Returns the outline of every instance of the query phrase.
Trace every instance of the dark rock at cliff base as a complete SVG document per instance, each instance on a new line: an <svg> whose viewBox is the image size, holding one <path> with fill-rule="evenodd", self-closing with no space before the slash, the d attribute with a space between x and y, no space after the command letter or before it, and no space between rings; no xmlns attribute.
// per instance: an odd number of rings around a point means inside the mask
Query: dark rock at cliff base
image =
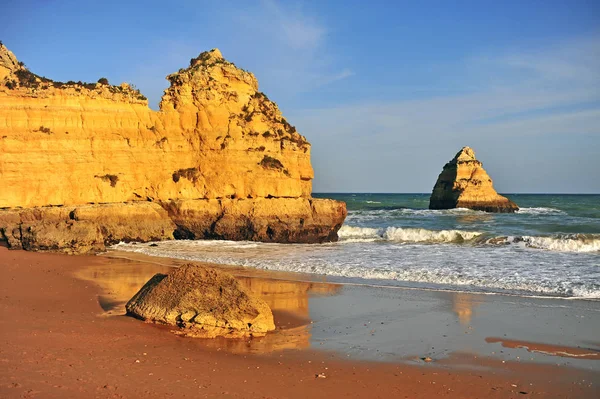
<svg viewBox="0 0 600 399"><path fill-rule="evenodd" d="M435 184L430 200L429 209L438 209L466 208L488 212L511 213L519 209L517 205L505 197L498 194L493 187L492 180L482 166L481 162L476 159L474 151L468 147L463 147L452 160L445 165Z"/></svg>
<svg viewBox="0 0 600 399"><path fill-rule="evenodd" d="M240 241L253 241L287 243L319 243L337 240L337 232L343 223L347 213L345 203L326 199L282 198L258 198L234 200L229 199L215 200L175 200L161 203L177 226L174 235L176 239L220 239Z"/></svg>
<svg viewBox="0 0 600 399"><path fill-rule="evenodd" d="M39 251L56 251L74 254L103 251L108 246L122 241L129 242L133 241L142 242L176 239L211 239L244 240L285 243L319 243L337 240L337 233L347 213L345 203L326 199L290 198L252 199L223 199L175 200L160 203L144 201L108 204L97 204L70 206L0 209L0 242L5 241L9 248Z"/></svg>
<svg viewBox="0 0 600 399"><path fill-rule="evenodd" d="M103 251L107 246L123 241L155 241L172 239L176 226L162 207L158 204L150 202L137 202L135 203L100 204L76 206L44 207L0 210L0 241L5 241L11 249L20 249L36 251L56 251L74 254Z"/></svg>
<svg viewBox="0 0 600 399"><path fill-rule="evenodd" d="M219 270L202 266L188 264L175 269L167 275L155 274L126 305L128 314L144 320L179 327L183 335L207 338L221 336L232 338L248 336L260 336L275 329L272 312L267 304L262 299L251 296L231 274Z"/></svg>

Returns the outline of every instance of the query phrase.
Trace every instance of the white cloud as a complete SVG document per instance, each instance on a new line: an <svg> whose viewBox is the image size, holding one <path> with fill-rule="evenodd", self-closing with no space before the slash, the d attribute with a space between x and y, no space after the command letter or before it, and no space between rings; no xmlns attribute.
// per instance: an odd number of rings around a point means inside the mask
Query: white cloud
<svg viewBox="0 0 600 399"><path fill-rule="evenodd" d="M508 169L497 172L496 181L509 183L505 190L527 191L528 181L540 179L549 184L569 184L573 182L551 182L547 173L562 173L560 159L566 156L555 143L567 141L569 149L582 153L581 165L594 165L600 171L600 157L589 151L589 139L600 145L600 38L582 39L528 52L475 57L465 61L465 67L472 75L464 84L479 87L477 91L465 94L437 96L422 99L380 103L372 102L324 109L295 111L290 117L312 143L317 191L428 191L442 165L463 145L470 145L485 156L484 161L492 166L507 163L506 150L512 146L522 155L522 165L528 169L526 177L514 175L516 171ZM569 164L571 175L580 180L580 185L600 192L600 180L575 162ZM392 182L397 174L403 176L403 185L395 189ZM344 182L337 177L349 174L353 179ZM549 166L547 160L561 156Z"/></svg>
<svg viewBox="0 0 600 399"><path fill-rule="evenodd" d="M239 24L236 28L236 35L243 37L243 45L235 46L238 54L245 54L255 65L254 70L269 77L268 82L277 93L293 93L309 91L315 88L348 78L355 75L349 68L339 67L327 40L328 29L322 21L296 4L278 2L274 0L264 0L253 6L232 11L235 19Z"/></svg>
<svg viewBox="0 0 600 399"><path fill-rule="evenodd" d="M150 52L148 60L141 61L135 72L135 82L149 98L152 106L157 104L167 84L163 77L187 65L190 58L217 46L227 59L256 74L263 90L279 100L351 77L355 73L348 68L339 65L327 39L329 32L325 23L314 14L302 8L300 3L263 0L256 2L221 4L213 10L210 18L198 11L198 19L204 22L190 28L185 38L173 37L165 38L153 44L153 48L159 50L160 58Z"/></svg>
<svg viewBox="0 0 600 399"><path fill-rule="evenodd" d="M318 23L315 19L308 16L299 9L291 10L285 9L277 2L273 0L262 0L262 5L257 11L260 19L264 18L270 20L271 24L267 25L267 31L271 31L275 30L278 34L273 37L281 40L287 45L295 49L304 49L313 50L323 45L324 37L326 33L325 27Z"/></svg>

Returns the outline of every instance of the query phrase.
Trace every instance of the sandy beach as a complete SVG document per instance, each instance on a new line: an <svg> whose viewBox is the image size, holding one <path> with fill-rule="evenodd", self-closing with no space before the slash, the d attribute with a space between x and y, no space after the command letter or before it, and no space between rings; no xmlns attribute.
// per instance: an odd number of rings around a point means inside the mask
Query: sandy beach
<svg viewBox="0 0 600 399"><path fill-rule="evenodd" d="M0 249L0 259L3 269L0 327L1 349L0 396L8 398L30 397L49 398L91 397L105 398L178 397L300 398L307 397L423 397L485 398L534 397L590 398L599 396L599 341L580 334L598 323L596 302L562 301L564 315L553 308L552 327L532 333L532 325L521 325L522 335L508 334L500 327L502 319L529 318L536 301L485 295L485 301L475 295L409 290L387 290L370 287L346 287L319 281L305 282L282 279L282 275L237 268L229 269L241 278L246 287L264 298L274 310L277 331L264 339L244 340L209 340L181 338L164 327L148 324L123 315L123 302L154 272L168 270L168 260L132 260L103 256L71 256ZM487 328L496 330L494 336L477 323L484 311L497 322ZM545 323L543 307L534 307L538 322ZM583 326L574 327L570 317L578 317ZM562 342L553 342L554 332L561 332ZM443 303L446 295L455 295L455 302ZM443 314L454 313L455 322L444 318ZM362 313L361 304L369 309L369 315ZM433 362L418 360L417 353ZM459 328L462 339L455 340ZM369 299L377 297L377 306ZM509 304L515 312L507 313Z"/></svg>
<svg viewBox="0 0 600 399"><path fill-rule="evenodd" d="M175 3L132 0L127 2L43 1L0 1L0 237L0 398L312 398L600 398L600 182L595 171L600 171L600 1L506 2L364 2L279 0Z"/></svg>

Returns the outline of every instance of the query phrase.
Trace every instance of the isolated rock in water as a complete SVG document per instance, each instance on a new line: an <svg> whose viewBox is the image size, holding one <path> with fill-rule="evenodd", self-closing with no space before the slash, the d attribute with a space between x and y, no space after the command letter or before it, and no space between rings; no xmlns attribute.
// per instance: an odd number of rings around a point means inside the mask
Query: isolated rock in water
<svg viewBox="0 0 600 399"><path fill-rule="evenodd" d="M267 304L261 299L254 297L247 293L236 279L228 273L215 269L189 264L177 268L167 275L155 274L126 305L127 313L147 321L181 327L184 335L211 338L222 336L234 338L246 336L260 336L275 329L272 312Z"/></svg>
<svg viewBox="0 0 600 399"><path fill-rule="evenodd" d="M430 200L429 209L467 208L480 211L508 213L518 211L518 206L507 198L500 195L494 190L491 178L483 168L481 162L476 159L474 151L469 147L463 147L450 162L445 165L435 184Z"/></svg>

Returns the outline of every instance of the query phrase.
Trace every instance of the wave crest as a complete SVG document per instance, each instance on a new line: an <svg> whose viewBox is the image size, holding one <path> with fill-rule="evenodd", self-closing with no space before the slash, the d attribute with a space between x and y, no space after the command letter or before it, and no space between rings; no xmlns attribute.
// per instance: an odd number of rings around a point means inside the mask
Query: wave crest
<svg viewBox="0 0 600 399"><path fill-rule="evenodd" d="M338 235L341 240L347 242L385 240L398 242L421 243L458 243L471 240L476 237L480 236L482 232L476 232L456 230L442 230L438 231L419 228L409 228L389 227L385 229L381 228L358 227L345 225L338 231Z"/></svg>
<svg viewBox="0 0 600 399"><path fill-rule="evenodd" d="M521 214L542 215L553 214L557 215L562 214L566 214L565 212L559 209L546 207L531 207L527 208L521 208L515 213Z"/></svg>
<svg viewBox="0 0 600 399"><path fill-rule="evenodd" d="M470 240L481 235L481 232L475 232L456 230L445 230L435 231L419 228L404 228L388 227L383 237L391 241L410 242L432 242L439 243L450 242L457 243Z"/></svg>
<svg viewBox="0 0 600 399"><path fill-rule="evenodd" d="M517 236L497 237L486 240L487 244L515 244L530 248L561 252L600 252L600 235L594 234L566 234L563 235L543 237L537 236Z"/></svg>
<svg viewBox="0 0 600 399"><path fill-rule="evenodd" d="M406 228L394 227L380 228L362 227L343 225L338 234L341 242L364 242L387 241L405 243L453 243L458 244L467 242L477 245L518 245L525 248L538 249L559 252L600 252L600 234L564 234L552 236L510 236L486 237L483 232L456 230L431 230L420 228Z"/></svg>

